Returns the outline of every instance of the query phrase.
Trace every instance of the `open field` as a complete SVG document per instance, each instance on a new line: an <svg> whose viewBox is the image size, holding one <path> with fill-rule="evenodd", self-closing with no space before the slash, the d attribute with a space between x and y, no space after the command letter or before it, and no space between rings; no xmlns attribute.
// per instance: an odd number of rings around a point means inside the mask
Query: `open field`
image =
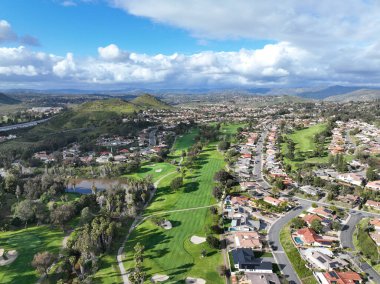
<svg viewBox="0 0 380 284"><path fill-rule="evenodd" d="M306 262L302 259L297 249L294 245L291 236L290 225L288 224L280 231L280 242L283 247L286 254L298 276L303 284L319 284L315 278L312 273L312 271L305 267Z"/></svg>
<svg viewBox="0 0 380 284"><path fill-rule="evenodd" d="M144 265L148 280L153 274L167 274L170 278L170 283L181 281L187 276L204 278L210 283L223 283L216 270L219 264L222 264L222 255L216 250L209 248L207 244L195 245L189 241L192 235L206 236L209 231L212 218L209 208L204 208L191 211L176 212L163 214L173 225L172 230L165 230L155 225L148 219L136 228L126 246L126 257L124 262L126 269L133 268L133 248L138 241L145 246ZM186 175L184 188L176 192L172 192L168 186L173 176L163 179L157 191L154 201L146 211L146 215L153 213L181 209L206 206L214 203L211 193L213 184L213 174L224 166L223 156L217 151L214 144L204 149L197 161L197 169ZM178 140L179 145L184 145L192 140L188 137L182 137L185 141ZM207 250L207 256L203 259L200 252L203 248Z"/></svg>
<svg viewBox="0 0 380 284"><path fill-rule="evenodd" d="M58 254L64 235L63 231L53 229L47 226L35 226L23 230L3 232L0 233L0 247L10 250L14 249L18 251L19 255L13 263L7 266L0 267L0 283L15 283L19 284L28 283L35 283L39 277L31 265L34 255L38 252L47 251Z"/></svg>
<svg viewBox="0 0 380 284"><path fill-rule="evenodd" d="M377 262L380 256L379 255L378 247L369 235L366 229L368 226L369 218L364 218L366 219L361 220L356 228L354 232L353 241L353 243L357 251L361 252L361 254L366 261L379 273L380 273L380 264L374 265L371 264L371 260L375 262Z"/></svg>
<svg viewBox="0 0 380 284"><path fill-rule="evenodd" d="M295 159L291 160L285 156L287 152L287 143L282 143L281 147L281 151L284 156L284 164L292 165L293 170L297 168L299 164L304 163L328 163L328 156L327 149L322 157L310 157L310 154L316 149L316 145L313 140L315 135L322 132L326 129L326 124L316 124L316 125L297 131L287 136L287 138L292 140L296 144L295 151ZM325 147L326 149L329 142L327 138L326 141Z"/></svg>
<svg viewBox="0 0 380 284"><path fill-rule="evenodd" d="M172 148L173 152L177 153L178 155L183 150L187 150L189 147L193 145L195 141L194 140L195 136L199 133L198 129L194 128L192 129L191 129L189 133L184 134L177 138Z"/></svg>

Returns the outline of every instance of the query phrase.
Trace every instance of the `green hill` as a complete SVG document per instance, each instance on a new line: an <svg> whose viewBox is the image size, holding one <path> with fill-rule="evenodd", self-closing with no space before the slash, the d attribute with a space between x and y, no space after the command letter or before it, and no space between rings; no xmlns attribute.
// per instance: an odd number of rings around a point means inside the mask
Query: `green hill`
<svg viewBox="0 0 380 284"><path fill-rule="evenodd" d="M114 112L120 114L129 113L133 113L131 112L136 111L139 109L132 103L128 102L124 100L115 98L116 99L110 99L100 100L89 102L83 104L78 107L77 111L82 112Z"/></svg>
<svg viewBox="0 0 380 284"><path fill-rule="evenodd" d="M172 108L172 106L149 94L144 94L132 100L131 103L135 104L137 106L146 109L144 108L157 109L168 109Z"/></svg>
<svg viewBox="0 0 380 284"><path fill-rule="evenodd" d="M9 105L16 104L20 103L20 101L12 98L2 93L0 93L0 104L7 104Z"/></svg>

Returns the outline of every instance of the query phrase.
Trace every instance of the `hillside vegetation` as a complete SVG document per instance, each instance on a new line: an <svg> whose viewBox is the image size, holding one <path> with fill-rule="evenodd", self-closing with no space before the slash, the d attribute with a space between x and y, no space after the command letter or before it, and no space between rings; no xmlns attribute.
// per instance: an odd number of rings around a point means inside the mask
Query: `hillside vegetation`
<svg viewBox="0 0 380 284"><path fill-rule="evenodd" d="M12 98L2 93L0 93L0 104L4 104L8 105L19 104L20 102L21 101Z"/></svg>
<svg viewBox="0 0 380 284"><path fill-rule="evenodd" d="M144 95L137 97L130 102L139 108L143 108L160 109L169 109L173 107L153 96L148 94L144 94Z"/></svg>

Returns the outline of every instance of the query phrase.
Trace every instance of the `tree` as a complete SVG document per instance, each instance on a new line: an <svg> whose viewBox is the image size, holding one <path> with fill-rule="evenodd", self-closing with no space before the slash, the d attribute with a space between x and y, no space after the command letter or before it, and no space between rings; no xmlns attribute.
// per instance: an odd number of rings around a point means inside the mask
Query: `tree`
<svg viewBox="0 0 380 284"><path fill-rule="evenodd" d="M219 141L218 148L221 151L225 151L229 149L230 147L230 142L226 141L221 141L220 143Z"/></svg>
<svg viewBox="0 0 380 284"><path fill-rule="evenodd" d="M16 205L14 215L20 219L21 220L25 222L25 229L27 225L27 222L33 219L35 215L34 210L33 201L27 199L20 202Z"/></svg>
<svg viewBox="0 0 380 284"><path fill-rule="evenodd" d="M340 231L342 227L342 226L338 221L334 221L332 224L332 226L333 230L338 231Z"/></svg>
<svg viewBox="0 0 380 284"><path fill-rule="evenodd" d="M221 244L220 240L212 235L208 235L206 238L206 240L210 247L217 249L220 249L221 245Z"/></svg>
<svg viewBox="0 0 380 284"><path fill-rule="evenodd" d="M224 170L219 170L221 171L216 172L214 176L214 180L221 183L221 184L226 185L227 181L233 179L233 176L231 174Z"/></svg>
<svg viewBox="0 0 380 284"><path fill-rule="evenodd" d="M373 181L378 179L378 175L373 167L368 167L368 168L366 172L366 177L368 181Z"/></svg>
<svg viewBox="0 0 380 284"><path fill-rule="evenodd" d="M56 225L61 226L63 229L63 225L67 222L73 217L74 211L74 206L73 206L70 204L64 204L62 205L57 207L51 211L50 216L52 223Z"/></svg>
<svg viewBox="0 0 380 284"><path fill-rule="evenodd" d="M222 198L223 193L223 189L221 187L217 186L216 185L213 189L212 193L215 198L219 200L220 200L221 196Z"/></svg>
<svg viewBox="0 0 380 284"><path fill-rule="evenodd" d="M306 223L303 219L296 217L292 219L291 224L292 227L298 229L305 227Z"/></svg>
<svg viewBox="0 0 380 284"><path fill-rule="evenodd" d="M181 188L183 185L183 178L181 177L177 177L173 179L170 184L170 188L173 190L177 190Z"/></svg>
<svg viewBox="0 0 380 284"><path fill-rule="evenodd" d="M322 232L323 228L323 226L320 220L313 220L311 223L311 227L315 232L320 233Z"/></svg>
<svg viewBox="0 0 380 284"><path fill-rule="evenodd" d="M91 222L93 219L94 218L91 212L89 207L86 207L82 209L80 219L80 223L83 225Z"/></svg>
<svg viewBox="0 0 380 284"><path fill-rule="evenodd" d="M35 254L32 262L32 266L42 275L45 274L47 278L48 276L48 271L49 267L53 264L56 258L54 255L49 252L45 251L45 252Z"/></svg>

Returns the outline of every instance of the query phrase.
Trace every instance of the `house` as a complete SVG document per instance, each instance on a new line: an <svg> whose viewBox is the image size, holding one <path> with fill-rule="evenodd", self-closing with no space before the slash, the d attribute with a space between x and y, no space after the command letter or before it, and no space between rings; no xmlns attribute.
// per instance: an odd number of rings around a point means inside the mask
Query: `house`
<svg viewBox="0 0 380 284"><path fill-rule="evenodd" d="M282 204L284 202L280 200L269 196L266 196L263 200L267 203L268 203L274 206L278 206Z"/></svg>
<svg viewBox="0 0 380 284"><path fill-rule="evenodd" d="M312 226L311 225L314 220L320 221L322 222L323 220L324 219L319 216L314 214L308 214L306 215L302 218L306 223L308 226Z"/></svg>
<svg viewBox="0 0 380 284"><path fill-rule="evenodd" d="M344 182L354 185L359 186L361 186L364 180L364 178L363 176L356 173L345 173L337 176L337 179Z"/></svg>
<svg viewBox="0 0 380 284"><path fill-rule="evenodd" d="M376 180L374 181L368 182L366 186L369 189L374 190L378 190L376 191L380 190L380 180Z"/></svg>
<svg viewBox="0 0 380 284"><path fill-rule="evenodd" d="M276 273L246 273L245 278L245 282L240 281L239 284L264 284L279 284L281 283Z"/></svg>
<svg viewBox="0 0 380 284"><path fill-rule="evenodd" d="M307 185L300 187L299 190L305 193L313 196L317 196L319 194L320 190L318 188L308 185Z"/></svg>
<svg viewBox="0 0 380 284"><path fill-rule="evenodd" d="M374 228L375 230L380 231L380 219L378 218L372 218L374 219L370 219L370 223Z"/></svg>
<svg viewBox="0 0 380 284"><path fill-rule="evenodd" d="M241 248L258 249L262 249L263 245L261 241L260 236L258 233L253 231L254 232L236 232L234 235L234 239L236 247L237 248Z"/></svg>
<svg viewBox="0 0 380 284"><path fill-rule="evenodd" d="M361 277L358 273L351 271L340 272L336 271L331 271L329 272L324 272L326 273L319 272L315 273L316 278L319 280L319 283L324 284L358 284L363 283L363 281Z"/></svg>
<svg viewBox="0 0 380 284"><path fill-rule="evenodd" d="M239 204L237 205L243 206L247 205L250 199L248 197L242 196L235 196L231 198L231 204L234 205Z"/></svg>
<svg viewBox="0 0 380 284"><path fill-rule="evenodd" d="M318 208L313 208L309 209L309 212L313 214L315 214L323 218L332 219L336 218L335 217L332 211L326 208L322 207L316 207Z"/></svg>
<svg viewBox="0 0 380 284"><path fill-rule="evenodd" d="M380 232L378 231L374 231L376 232L372 232L369 234L372 239L376 244L378 246L380 246Z"/></svg>
<svg viewBox="0 0 380 284"><path fill-rule="evenodd" d="M234 267L240 271L245 272L269 273L272 273L272 264L270 261L266 261L262 258L256 258L252 249L244 248L238 248L231 251L234 265Z"/></svg>
<svg viewBox="0 0 380 284"><path fill-rule="evenodd" d="M340 270L348 266L349 264L348 262L339 258L333 258L319 251L311 250L306 250L304 254L305 259L314 267L321 270L330 271L335 269L339 269Z"/></svg>
<svg viewBox="0 0 380 284"><path fill-rule="evenodd" d="M307 227L305 228L299 229L295 234L293 239L297 245L319 246L326 247L331 247L334 240L320 236L312 229Z"/></svg>
<svg viewBox="0 0 380 284"><path fill-rule="evenodd" d="M359 203L360 201L360 197L355 195L349 194L345 195L339 195L337 198L339 201L353 205L355 205Z"/></svg>
<svg viewBox="0 0 380 284"><path fill-rule="evenodd" d="M371 200L367 200L365 204L367 206L377 210L380 210L380 202Z"/></svg>

